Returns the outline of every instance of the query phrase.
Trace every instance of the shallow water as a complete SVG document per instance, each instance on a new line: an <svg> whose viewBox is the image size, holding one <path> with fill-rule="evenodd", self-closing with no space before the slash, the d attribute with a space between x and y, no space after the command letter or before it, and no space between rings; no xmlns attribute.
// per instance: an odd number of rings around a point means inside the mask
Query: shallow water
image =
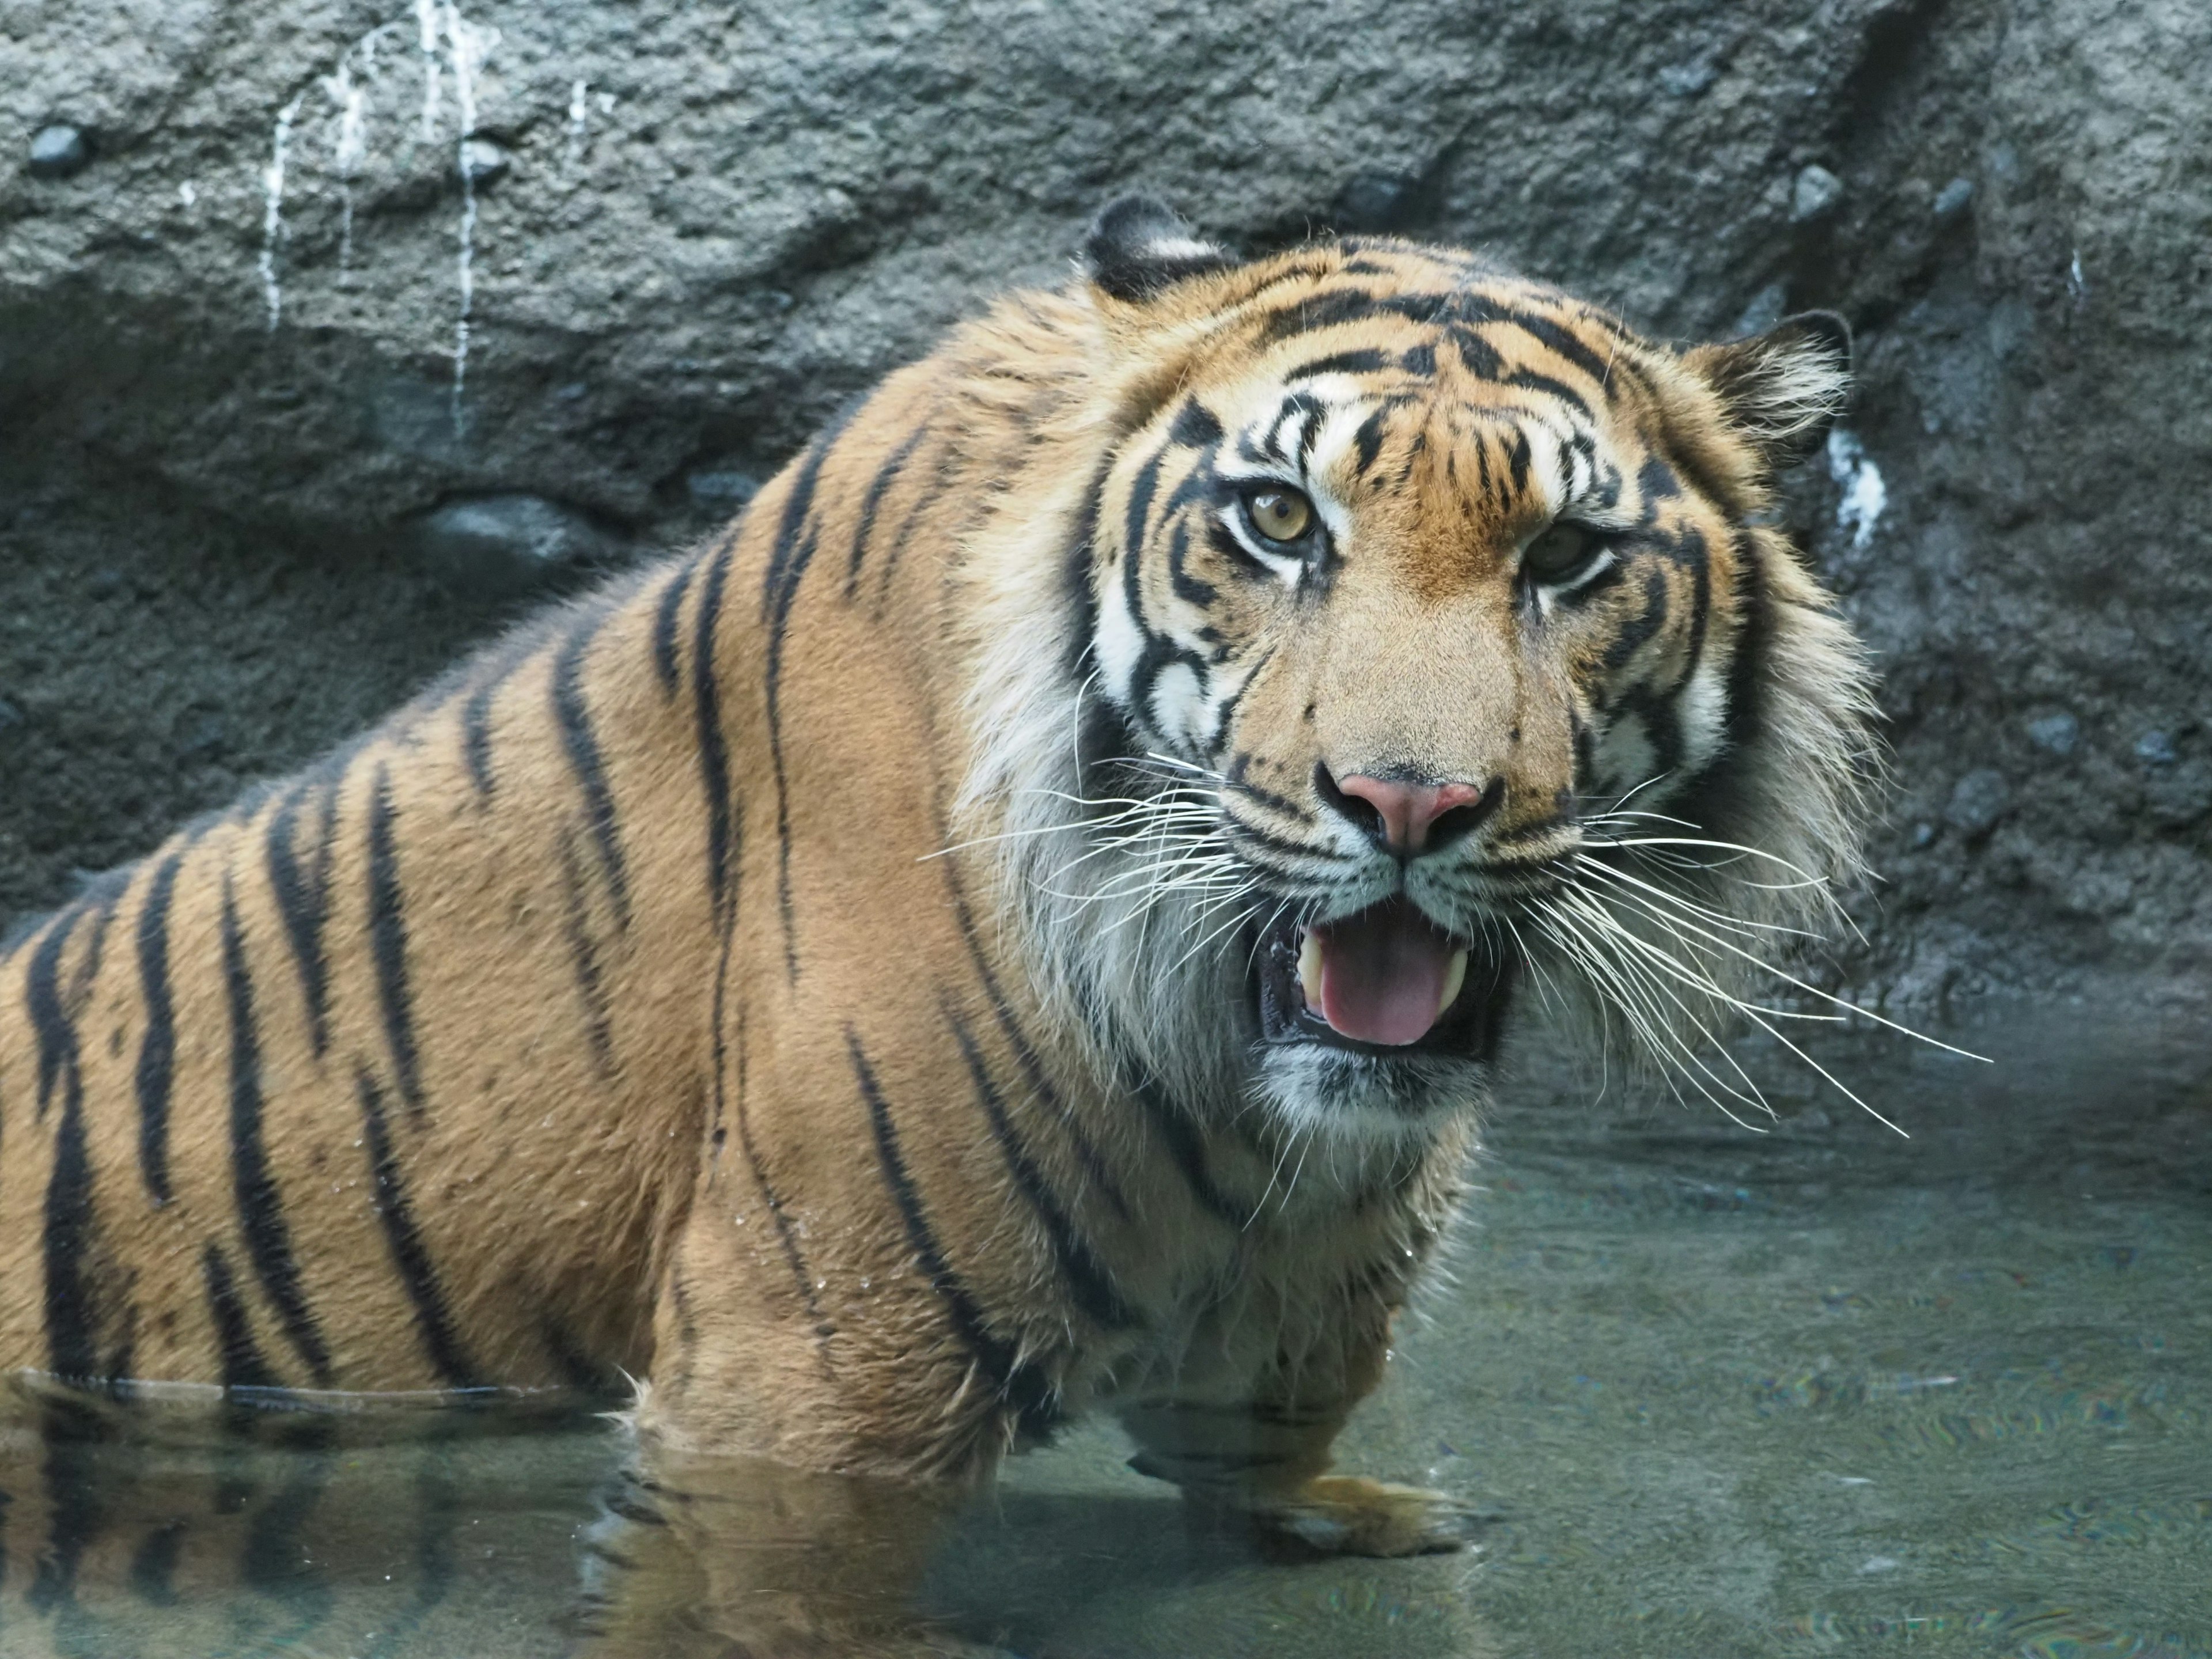
<svg viewBox="0 0 2212 1659"><path fill-rule="evenodd" d="M1236 1541L1192 1535L1168 1490L1126 1471L1114 1431L1090 1426L1025 1459L934 1549L922 1605L951 1630L1033 1659L1234 1656L1783 1656L1788 1653L2212 1656L2212 1056L2195 1023L2063 1006L1968 1030L1958 1039L2001 1058L1986 1066L1863 1032L1826 1040L1820 1055L1914 1137L1895 1138L1775 1053L1743 1048L1783 1120L1758 1137L1704 1109L1632 1103L1526 1061L1500 1112L1450 1278L1423 1299L1386 1384L1346 1437L1346 1466L1462 1493L1482 1516L1474 1552L1402 1562L1267 1563ZM671 1569L621 1481L623 1431L586 1413L383 1410L363 1416L259 1413L234 1433L215 1433L205 1413L142 1407L94 1431L25 1389L0 1447L0 1656L718 1654L712 1565ZM695 1534L806 1563L781 1484L737 1472L694 1508ZM611 1626L593 1599L629 1594L650 1577L654 1617Z"/></svg>

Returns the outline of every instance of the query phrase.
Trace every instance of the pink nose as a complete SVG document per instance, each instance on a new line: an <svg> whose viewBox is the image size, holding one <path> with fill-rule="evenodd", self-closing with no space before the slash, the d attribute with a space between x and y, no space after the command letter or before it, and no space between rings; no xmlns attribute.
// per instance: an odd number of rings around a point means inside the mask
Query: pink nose
<svg viewBox="0 0 2212 1659"><path fill-rule="evenodd" d="M1416 784L1352 774L1335 781L1342 794L1365 802L1378 815L1387 850L1403 858L1422 852L1439 819L1461 809L1479 809L1468 813L1463 826L1469 828L1503 797L1503 779L1494 780L1486 789L1462 782Z"/></svg>

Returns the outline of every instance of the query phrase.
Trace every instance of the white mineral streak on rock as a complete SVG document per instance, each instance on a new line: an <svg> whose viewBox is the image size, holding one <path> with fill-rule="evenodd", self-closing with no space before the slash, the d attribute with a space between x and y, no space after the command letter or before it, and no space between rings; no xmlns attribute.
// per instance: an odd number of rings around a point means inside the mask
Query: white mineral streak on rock
<svg viewBox="0 0 2212 1659"><path fill-rule="evenodd" d="M458 314L453 349L454 371L452 395L453 424L457 440L465 434L464 398L473 307L473 245L477 216L476 182L466 146L477 125L477 79L500 37L498 29L468 23L451 0L436 0L437 18L444 35L455 82L459 123L455 155L462 186L463 202L457 257Z"/></svg>
<svg viewBox="0 0 2212 1659"><path fill-rule="evenodd" d="M1881 474L1856 434L1839 426L1830 430L1826 443L1826 456L1832 477L1843 493L1836 511L1838 526L1850 534L1854 549L1867 546L1887 506L1887 487Z"/></svg>
<svg viewBox="0 0 2212 1659"><path fill-rule="evenodd" d="M287 155L291 132L306 96L303 91L280 111L274 131L270 161L264 172L264 210L263 247L258 262L267 312L267 329L273 333L279 326L282 313L282 294L276 264L277 246L282 234L282 210Z"/></svg>
<svg viewBox="0 0 2212 1659"><path fill-rule="evenodd" d="M367 158L366 130L367 88L355 80L346 57L342 55L332 74L323 78L321 85L337 109L337 117L331 161L339 180L341 221L339 264L341 281L350 271L353 240L353 202L351 183ZM373 46L365 57L365 73L374 75ZM374 40L374 34L364 38L363 46Z"/></svg>
<svg viewBox="0 0 2212 1659"><path fill-rule="evenodd" d="M440 15L439 0L415 0L420 53L423 63L425 87L422 121L422 139L426 143L435 143L438 135L441 69L439 55Z"/></svg>
<svg viewBox="0 0 2212 1659"><path fill-rule="evenodd" d="M580 163L588 138L589 116L588 82L581 78L573 82L568 112L568 164L573 169Z"/></svg>

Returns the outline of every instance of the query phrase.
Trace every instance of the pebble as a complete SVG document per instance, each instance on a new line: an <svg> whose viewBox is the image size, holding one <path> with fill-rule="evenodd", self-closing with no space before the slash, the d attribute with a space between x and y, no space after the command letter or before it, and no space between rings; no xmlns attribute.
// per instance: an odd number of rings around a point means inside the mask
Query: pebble
<svg viewBox="0 0 2212 1659"><path fill-rule="evenodd" d="M1964 177L1954 177L1940 190L1933 202L1933 214L1939 222L1949 222L1961 215L1972 203L1975 191L1973 182Z"/></svg>
<svg viewBox="0 0 2212 1659"><path fill-rule="evenodd" d="M2079 721L2071 713L2060 711L2030 720L2026 728L2030 741L2038 748L2061 757L2071 754L2076 746L2079 735Z"/></svg>
<svg viewBox="0 0 2212 1659"><path fill-rule="evenodd" d="M1943 811L1944 822L1971 839L1986 835L2002 817L2010 805L2010 787L2002 775L1991 768L1971 771L1958 781Z"/></svg>
<svg viewBox="0 0 2212 1659"><path fill-rule="evenodd" d="M2158 768L2169 767L2177 763L2179 756L2171 735L2163 730L2153 729L2144 732L2135 744L2135 752L2138 759L2147 765Z"/></svg>
<svg viewBox="0 0 2212 1659"><path fill-rule="evenodd" d="M606 538L590 521L572 509L534 495L510 494L456 501L436 509L420 524L417 545L425 567L436 580L458 592L488 599L518 599L543 590L564 575L586 566L609 551Z"/></svg>
<svg viewBox="0 0 2212 1659"><path fill-rule="evenodd" d="M28 166L33 176L55 179L69 177L82 170L91 160L90 144L84 131L74 125L57 123L40 129L30 141Z"/></svg>
<svg viewBox="0 0 2212 1659"><path fill-rule="evenodd" d="M1792 186L1790 216L1791 222L1806 223L1822 218L1833 210L1840 202L1845 189L1841 179L1831 171L1816 164L1807 166L1798 173Z"/></svg>
<svg viewBox="0 0 2212 1659"><path fill-rule="evenodd" d="M479 137L471 137L463 141L459 154L459 167L469 180L475 184L487 184L504 175L511 165L511 155L503 146L491 140Z"/></svg>

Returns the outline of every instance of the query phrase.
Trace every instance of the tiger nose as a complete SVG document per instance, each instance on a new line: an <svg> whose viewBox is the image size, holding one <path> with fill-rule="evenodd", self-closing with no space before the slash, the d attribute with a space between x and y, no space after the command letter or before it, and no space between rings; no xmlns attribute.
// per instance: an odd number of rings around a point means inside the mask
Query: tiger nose
<svg viewBox="0 0 2212 1659"><path fill-rule="evenodd" d="M1355 774L1336 779L1324 764L1317 769L1316 781L1324 799L1393 854L1404 859L1438 848L1474 830L1502 804L1505 788L1504 777L1493 777L1483 787L1462 781L1423 783Z"/></svg>

